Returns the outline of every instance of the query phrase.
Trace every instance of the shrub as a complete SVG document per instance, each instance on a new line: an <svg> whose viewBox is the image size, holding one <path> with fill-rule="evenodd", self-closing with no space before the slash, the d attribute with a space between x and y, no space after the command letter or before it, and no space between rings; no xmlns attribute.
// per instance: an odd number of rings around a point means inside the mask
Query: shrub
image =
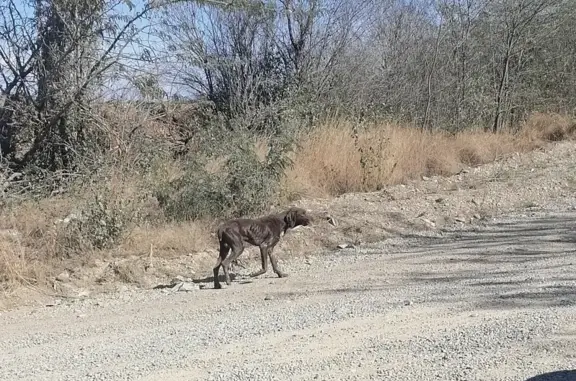
<svg viewBox="0 0 576 381"><path fill-rule="evenodd" d="M176 180L161 184L156 191L155 195L168 218L175 220L191 220L214 217L227 217L252 215L261 212L271 203L277 194L280 181L290 163L288 156L292 146L291 140L285 137L268 138L268 151L261 159L255 149L256 140L254 135L221 131L221 135L215 138L205 140L203 152L208 153L186 158L184 174ZM221 161L221 165L210 165Z"/></svg>
<svg viewBox="0 0 576 381"><path fill-rule="evenodd" d="M97 194L94 198L88 201L82 206L79 214L70 215L60 222L63 226L57 233L57 241L61 251L69 256L84 250L95 249L109 249L118 244L127 232L130 225L136 218L137 211L134 200L126 199L115 200L108 194Z"/></svg>

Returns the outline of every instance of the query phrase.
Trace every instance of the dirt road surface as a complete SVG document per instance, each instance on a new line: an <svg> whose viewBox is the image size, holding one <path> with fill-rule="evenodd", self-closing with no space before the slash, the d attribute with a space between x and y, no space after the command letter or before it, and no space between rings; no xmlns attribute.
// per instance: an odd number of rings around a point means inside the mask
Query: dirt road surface
<svg viewBox="0 0 576 381"><path fill-rule="evenodd" d="M281 263L291 276L278 280L271 272L264 277L252 280L240 275L227 289L213 290L208 278L204 288L182 293L169 290L137 290L76 300L64 300L56 306L24 307L0 314L0 380L407 380L576 380L576 212L541 212L495 220L462 231L440 232L427 236L397 237L382 243L314 256L307 262L293 260Z"/></svg>

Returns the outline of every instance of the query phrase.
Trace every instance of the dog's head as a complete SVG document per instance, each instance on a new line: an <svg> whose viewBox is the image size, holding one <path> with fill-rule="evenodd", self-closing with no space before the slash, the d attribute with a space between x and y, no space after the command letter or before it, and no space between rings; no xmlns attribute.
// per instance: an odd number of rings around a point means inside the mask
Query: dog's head
<svg viewBox="0 0 576 381"><path fill-rule="evenodd" d="M301 208L293 207L286 212L284 219L286 223L289 228L293 228L297 226L306 226L310 224L310 217L306 214L306 210Z"/></svg>

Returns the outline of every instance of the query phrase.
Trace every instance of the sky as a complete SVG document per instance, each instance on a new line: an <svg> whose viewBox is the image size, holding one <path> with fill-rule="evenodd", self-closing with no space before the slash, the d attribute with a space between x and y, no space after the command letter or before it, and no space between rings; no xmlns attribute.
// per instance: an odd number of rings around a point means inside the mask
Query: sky
<svg viewBox="0 0 576 381"><path fill-rule="evenodd" d="M133 60L132 58L141 56L145 47L149 48L152 53L161 49L162 42L156 37L150 35L150 20L145 19L141 19L134 25L141 30L138 36L141 42L130 43L123 51L123 58L120 60L127 66L126 75L132 77L150 72L152 73L161 71L157 64L148 63L138 60ZM105 92L107 97L130 97L134 96L134 89L126 79L116 78L107 83L107 88ZM114 14L134 15L142 10L147 0L131 0L134 8L131 11L127 4L122 2L124 0L116 0L114 1L107 1L107 4L116 4L113 9ZM0 6L5 7L11 2L15 5L16 9L20 12L23 18L31 18L35 15L31 0L0 0ZM176 87L171 84L170 78L161 78L161 85L165 91L169 94L176 92L183 93L183 89ZM14 54L10 54L9 50L6 49L9 59L13 60ZM6 46L1 40L0 41L0 46ZM0 59L0 67L4 66ZM119 23L123 26L123 21Z"/></svg>

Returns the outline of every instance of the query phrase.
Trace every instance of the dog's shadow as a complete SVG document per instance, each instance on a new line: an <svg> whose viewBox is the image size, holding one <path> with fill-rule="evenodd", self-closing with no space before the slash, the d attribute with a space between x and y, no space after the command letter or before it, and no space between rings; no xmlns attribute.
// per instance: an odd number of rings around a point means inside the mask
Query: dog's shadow
<svg viewBox="0 0 576 381"><path fill-rule="evenodd" d="M196 284L200 284L200 289L211 289L214 281L214 276L210 276L204 278L192 279L191 282ZM237 275L232 273L230 276L231 280L237 284L246 284L253 283L253 280L242 276L238 277ZM161 289L166 289L173 288L178 283L171 283L167 284L160 284L153 287L154 290ZM225 283L225 276L223 275L219 277L221 283Z"/></svg>
<svg viewBox="0 0 576 381"><path fill-rule="evenodd" d="M195 283L213 283L214 281L214 276L207 276L209 277L193 279L192 282ZM239 277L236 274L232 273L230 274L230 278L233 282L234 281ZM223 282L225 281L225 277L226 276L222 275L218 277L220 281Z"/></svg>
<svg viewBox="0 0 576 381"><path fill-rule="evenodd" d="M210 289L214 281L214 276L207 276L209 277L194 279L192 281L193 283L205 285L200 289ZM249 284L254 282L251 278L244 276L240 276L231 272L230 277L231 281L237 284ZM221 283L225 284L225 275L220 275L219 279Z"/></svg>

